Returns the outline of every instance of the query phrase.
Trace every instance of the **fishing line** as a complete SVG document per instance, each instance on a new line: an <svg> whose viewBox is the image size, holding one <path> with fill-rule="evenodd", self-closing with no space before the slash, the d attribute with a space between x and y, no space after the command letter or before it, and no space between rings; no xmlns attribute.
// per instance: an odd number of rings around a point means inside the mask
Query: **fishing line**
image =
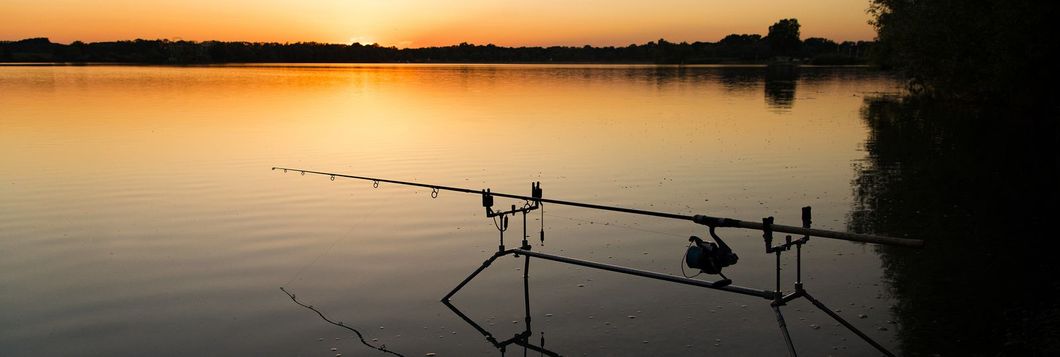
<svg viewBox="0 0 1060 357"><path fill-rule="evenodd" d="M287 291L284 287L280 287L280 290L284 292L294 303L314 312L327 322L336 326L342 327L355 333L362 344L385 353L391 354L396 356L405 357L402 354L388 350L385 344L378 346L373 345L366 341L361 332L356 329L346 325L342 322L335 322L328 318L320 311L315 308L311 305L307 305L297 300L295 295Z"/></svg>

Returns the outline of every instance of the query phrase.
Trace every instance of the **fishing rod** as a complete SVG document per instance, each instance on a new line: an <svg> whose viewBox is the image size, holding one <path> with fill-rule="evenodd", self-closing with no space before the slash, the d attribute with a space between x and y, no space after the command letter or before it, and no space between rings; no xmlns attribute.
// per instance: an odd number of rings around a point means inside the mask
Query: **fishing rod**
<svg viewBox="0 0 1060 357"><path fill-rule="evenodd" d="M640 215L688 221L711 227L728 227L749 229L762 231L768 228L765 223L704 215L688 215L629 208L561 200L513 194L413 182L300 169L283 167L273 167L272 170L278 170L298 172L302 174L310 174L328 176L333 179L342 178L372 181L376 187L380 183L387 183L419 187L432 189L432 196L437 196L437 191L449 191L471 194L486 195L552 204L618 212ZM914 247L920 247L924 245L923 240L844 232L776 224L768 224L770 229L774 232L835 239L866 243Z"/></svg>
<svg viewBox="0 0 1060 357"><path fill-rule="evenodd" d="M773 224L774 217L767 217L757 222L702 215L687 215L544 198L540 183L532 183L530 196L446 186L284 167L273 167L272 170L327 176L333 181L338 178L372 181L375 188L381 183L390 183L431 189L431 198L436 198L441 190L480 195L488 218L492 218L500 234L500 243L496 252L442 298L442 302L466 321L466 317L449 302L453 296L495 261L504 256L524 257L523 280L526 326L530 326L529 270L530 257L534 258L715 290L766 299L774 312L789 356L796 357L797 353L780 308L795 299L804 298L867 343L885 355L895 355L811 295L805 288L801 279L802 246L808 243L811 236L858 242L911 247L922 247L923 240L823 230L811 228L811 207L802 207L802 227ZM534 251L527 240L527 213L541 208L544 203L610 211L688 221L707 226L711 241L706 241L696 236L691 236L682 260L682 275L684 265L704 273L721 276L720 280L710 281L678 276ZM762 231L766 254L775 254L775 288L765 289L733 285L731 280L722 273L722 269L737 264L738 256L718 235L715 229L727 227L749 229ZM796 252L794 285L792 291L781 290L781 254L792 250ZM505 247L504 233L508 228L508 216L522 214L523 232L521 246L509 249ZM480 330L488 341L503 350L511 342L531 349L526 340L528 331L500 344L488 333ZM494 196L527 201L521 208L513 204L510 210L493 211ZM798 238L786 235L781 243L773 244L775 232L802 235ZM542 218L541 240L544 241L544 222Z"/></svg>

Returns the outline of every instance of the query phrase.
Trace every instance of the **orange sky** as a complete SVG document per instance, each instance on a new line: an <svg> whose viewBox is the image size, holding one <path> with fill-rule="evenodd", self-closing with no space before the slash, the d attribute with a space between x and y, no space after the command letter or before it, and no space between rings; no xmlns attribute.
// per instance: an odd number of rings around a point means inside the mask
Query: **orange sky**
<svg viewBox="0 0 1060 357"><path fill-rule="evenodd" d="M716 41L730 33L766 33L769 25L781 18L797 17L802 27L802 37L824 37L836 40L870 40L875 36L867 14L868 0L828 0L806 1L784 0L667 0L645 1L619 0L539 0L522 2L499 0L430 1L402 0L194 0L153 2L130 0L4 0L0 5L0 40L14 40L31 37L49 37L54 42L122 40L134 38L281 42L312 41L335 43L378 43L385 46L414 47L455 44L463 42L512 46L532 45L626 45L665 38L670 41Z"/></svg>

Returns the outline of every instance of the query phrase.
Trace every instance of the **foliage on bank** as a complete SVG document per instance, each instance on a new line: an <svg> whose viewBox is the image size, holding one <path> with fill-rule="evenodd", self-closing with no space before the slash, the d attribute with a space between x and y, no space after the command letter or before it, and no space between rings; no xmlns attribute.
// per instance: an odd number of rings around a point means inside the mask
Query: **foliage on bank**
<svg viewBox="0 0 1060 357"><path fill-rule="evenodd" d="M1002 1L988 0L871 0L870 12L879 37L875 60L884 67L895 67L908 77L911 90L916 94L966 103L1003 103L1019 106L1055 104L1055 66L1056 40L1051 37L1055 6L1051 1L1023 0Z"/></svg>

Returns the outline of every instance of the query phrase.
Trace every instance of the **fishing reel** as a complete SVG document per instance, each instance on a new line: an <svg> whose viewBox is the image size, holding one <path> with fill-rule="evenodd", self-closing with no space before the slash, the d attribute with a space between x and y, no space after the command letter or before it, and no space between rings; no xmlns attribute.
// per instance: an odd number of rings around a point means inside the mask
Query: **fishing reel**
<svg viewBox="0 0 1060 357"><path fill-rule="evenodd" d="M716 235L714 231L714 227L710 227L710 234L715 242L708 242L696 236L689 237L690 244L685 255L685 262L687 266L694 269L698 269L705 273L721 275L726 281L730 281L721 272L723 268L736 264L738 260L738 257L727 244Z"/></svg>

